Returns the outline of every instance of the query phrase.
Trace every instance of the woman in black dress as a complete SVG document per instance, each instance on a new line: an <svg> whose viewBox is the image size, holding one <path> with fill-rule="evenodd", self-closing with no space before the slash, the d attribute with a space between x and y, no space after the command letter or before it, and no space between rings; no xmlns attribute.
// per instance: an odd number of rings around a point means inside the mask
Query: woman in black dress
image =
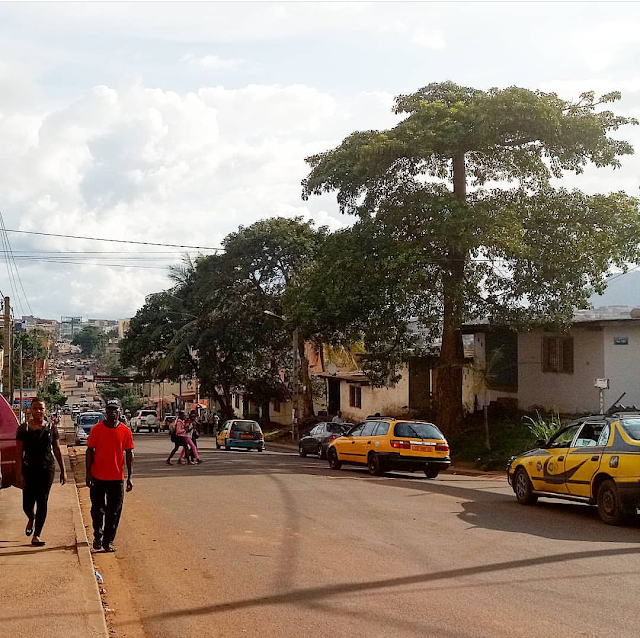
<svg viewBox="0 0 640 638"><path fill-rule="evenodd" d="M60 484L66 483L66 473L59 444L59 435L57 427L45 421L45 403L39 399L35 399L31 406L28 423L20 426L16 435L18 454L22 461L18 466L18 486L23 486L23 509L28 519L25 534L29 537L33 532L32 546L42 546L46 543L39 538L46 519L49 494L54 479L55 467L54 456L60 468Z"/></svg>

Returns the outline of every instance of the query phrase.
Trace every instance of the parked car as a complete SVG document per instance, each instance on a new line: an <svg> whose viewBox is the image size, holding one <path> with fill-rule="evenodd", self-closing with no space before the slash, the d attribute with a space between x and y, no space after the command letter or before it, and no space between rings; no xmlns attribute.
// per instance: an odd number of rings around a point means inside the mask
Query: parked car
<svg viewBox="0 0 640 638"><path fill-rule="evenodd" d="M618 413L608 416L591 416L576 420L560 430L547 441L538 440L534 449L511 459L508 466L508 480L514 491L518 502L524 505L534 505L540 497L553 497L596 505L601 520L607 524L618 525L634 514L640 506L640 413Z"/></svg>
<svg viewBox="0 0 640 638"><path fill-rule="evenodd" d="M86 413L79 415L76 420L75 431L75 445L85 445L90 431L93 426L100 421L106 419L105 414L98 412L86 412Z"/></svg>
<svg viewBox="0 0 640 638"><path fill-rule="evenodd" d="M261 453L265 448L264 436L258 422L251 420L233 419L224 423L221 430L216 438L216 447L219 449L230 449L234 447L246 449L256 449Z"/></svg>
<svg viewBox="0 0 640 638"><path fill-rule="evenodd" d="M165 415L165 417L161 423L161 426L160 426L163 431L166 430L168 431L171 426L176 420L176 416L174 415Z"/></svg>
<svg viewBox="0 0 640 638"><path fill-rule="evenodd" d="M314 426L308 434L299 440L299 456L305 457L309 454L317 454L320 459L326 458L326 453L329 443L346 433L354 424L348 423L341 424L329 422L322 422Z"/></svg>
<svg viewBox="0 0 640 638"><path fill-rule="evenodd" d="M366 465L372 475L380 476L389 470L422 470L428 478L436 478L439 473L451 466L450 449L444 436L434 424L426 422L410 420L400 420L389 417L376 417L355 426L343 436L331 441L328 447L327 456L331 469L340 469L343 463Z"/></svg>
<svg viewBox="0 0 640 638"><path fill-rule="evenodd" d="M130 420L130 425L132 432L136 433L140 431L140 429L146 429L150 432L154 431L156 434L159 430L159 421L157 411L152 409L144 409L138 411L134 417Z"/></svg>

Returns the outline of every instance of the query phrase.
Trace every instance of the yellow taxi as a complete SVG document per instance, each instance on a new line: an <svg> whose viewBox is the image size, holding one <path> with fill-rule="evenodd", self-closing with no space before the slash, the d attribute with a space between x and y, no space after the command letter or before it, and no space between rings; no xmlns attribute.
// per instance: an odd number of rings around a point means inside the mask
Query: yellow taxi
<svg viewBox="0 0 640 638"><path fill-rule="evenodd" d="M346 434L332 441L328 447L327 456L331 469L340 469L343 463L361 465L366 465L372 475L380 476L389 470L422 470L428 478L436 478L439 473L451 466L450 449L444 436L436 426L428 422L375 416L351 428Z"/></svg>
<svg viewBox="0 0 640 638"><path fill-rule="evenodd" d="M619 413L606 416L591 416L576 420L560 430L547 441L541 440L536 442L536 448L511 459L508 466L508 479L519 502L525 505L534 505L540 497L551 497L575 501L597 506L600 517L605 523L615 525L621 524L640 507L640 413Z"/></svg>

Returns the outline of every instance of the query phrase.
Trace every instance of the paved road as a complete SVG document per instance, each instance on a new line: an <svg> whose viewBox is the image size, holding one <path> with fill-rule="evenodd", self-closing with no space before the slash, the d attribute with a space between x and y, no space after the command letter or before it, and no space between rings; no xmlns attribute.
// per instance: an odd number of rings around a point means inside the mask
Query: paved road
<svg viewBox="0 0 640 638"><path fill-rule="evenodd" d="M288 454L214 451L210 439L201 440L205 463L199 466L166 466L163 461L170 443L165 436L137 434L135 490L127 497L117 544L119 551L106 571L117 565L127 598L136 608L112 619L117 636L134 636L138 617L147 637L328 637L547 638L551 636L637 638L640 527L615 528L602 525L593 509L580 505L546 502L530 509L518 505L506 484L492 479L445 475L432 482L415 473L375 479L357 468L331 472L322 461Z"/></svg>

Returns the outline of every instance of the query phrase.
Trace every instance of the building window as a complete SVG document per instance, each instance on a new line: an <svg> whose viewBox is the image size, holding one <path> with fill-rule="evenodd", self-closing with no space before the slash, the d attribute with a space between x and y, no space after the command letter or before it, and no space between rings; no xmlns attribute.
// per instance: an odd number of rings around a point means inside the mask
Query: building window
<svg viewBox="0 0 640 638"><path fill-rule="evenodd" d="M234 394L234 405L236 409L239 409L240 407L240 397L237 393L235 396Z"/></svg>
<svg viewBox="0 0 640 638"><path fill-rule="evenodd" d="M572 337L550 337L543 337L542 346L542 371L546 373L562 373L573 374L574 362L574 349Z"/></svg>
<svg viewBox="0 0 640 638"><path fill-rule="evenodd" d="M350 399L349 401L350 407L361 408L361 386L350 386Z"/></svg>
<svg viewBox="0 0 640 638"><path fill-rule="evenodd" d="M273 403L273 411L279 413L281 410L281 404L279 400L274 400Z"/></svg>

